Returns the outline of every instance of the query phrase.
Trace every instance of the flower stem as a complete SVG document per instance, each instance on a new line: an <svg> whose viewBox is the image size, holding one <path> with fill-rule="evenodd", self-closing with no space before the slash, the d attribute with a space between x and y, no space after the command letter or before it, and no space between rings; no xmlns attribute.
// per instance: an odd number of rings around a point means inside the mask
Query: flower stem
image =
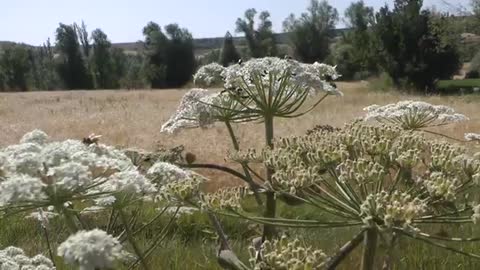
<svg viewBox="0 0 480 270"><path fill-rule="evenodd" d="M364 270L374 270L375 262L375 256L377 244L378 237L378 233L376 229L377 228L368 228L364 233L364 247L362 261L362 265L361 269Z"/></svg>
<svg viewBox="0 0 480 270"><path fill-rule="evenodd" d="M270 148L273 148L274 131L273 120L273 116L269 115L265 115L264 117L266 145ZM275 193L272 191L266 191L266 207L264 216L268 218L274 218L276 214L276 204ZM273 225L269 225L265 224L263 233L262 240L269 239L273 237L275 231L275 227ZM270 167L266 167L266 178L267 182L271 183L272 179L273 171Z"/></svg>
<svg viewBox="0 0 480 270"><path fill-rule="evenodd" d="M337 253L326 262L325 267L326 270L332 270L336 269L341 262L363 241L365 235L364 231L359 232L354 238L341 247Z"/></svg>
<svg viewBox="0 0 480 270"><path fill-rule="evenodd" d="M71 233L76 233L78 230L78 228L74 221L73 217L66 207L62 204L63 205L56 206L58 212L63 213L64 219L65 217L65 221Z"/></svg>
<svg viewBox="0 0 480 270"><path fill-rule="evenodd" d="M137 244L133 238L128 222L128 220L123 210L121 208L119 211L119 215L121 220L125 227L127 238L129 242L132 246L136 255L137 255L144 270L149 270L149 268L146 262L140 249Z"/></svg>
<svg viewBox="0 0 480 270"><path fill-rule="evenodd" d="M54 266L56 267L55 261L55 257L52 250L51 243L48 231L46 227L42 225L41 225L47 244L47 246L50 258Z"/></svg>
<svg viewBox="0 0 480 270"><path fill-rule="evenodd" d="M253 192L257 203L259 205L263 205L263 203L256 186L253 180L248 167L247 164L241 163L242 169L244 170L245 178L244 180L248 183L250 188ZM230 122L225 120L225 124L229 133L233 146L233 148L237 151L241 150L240 149L238 141L236 137L233 129Z"/></svg>

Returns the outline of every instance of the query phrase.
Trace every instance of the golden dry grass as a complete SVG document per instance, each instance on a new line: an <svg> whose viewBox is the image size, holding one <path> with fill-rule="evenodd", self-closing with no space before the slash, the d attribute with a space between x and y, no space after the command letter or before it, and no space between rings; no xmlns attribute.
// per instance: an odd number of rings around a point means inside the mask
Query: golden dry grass
<svg viewBox="0 0 480 270"><path fill-rule="evenodd" d="M226 130L221 126L206 130L195 129L182 131L177 134L163 134L159 132L161 126L175 110L180 98L187 90L148 90L134 91L118 90L116 91L92 91L5 93L0 94L0 146L16 143L24 133L36 128L43 130L56 139L76 138L80 139L92 132L103 135L102 142L123 147L135 147L150 150L154 149L158 143L167 146L184 145L189 152L195 153L200 162L225 163L224 158L231 145ZM310 114L298 119L281 119L276 122L276 136L300 135L317 124L327 124L339 126L363 114L362 108L371 104L384 104L406 99L424 100L431 103L449 105L473 119L467 122L443 127L442 132L462 139L464 132L480 132L480 97L470 96L432 97L403 95L395 92L387 93L368 91L368 83L338 83L339 87L345 93L344 97L329 97ZM236 126L236 131L243 147L261 147L263 143L263 128L257 124L250 123ZM225 184L232 179L217 177L218 183Z"/></svg>

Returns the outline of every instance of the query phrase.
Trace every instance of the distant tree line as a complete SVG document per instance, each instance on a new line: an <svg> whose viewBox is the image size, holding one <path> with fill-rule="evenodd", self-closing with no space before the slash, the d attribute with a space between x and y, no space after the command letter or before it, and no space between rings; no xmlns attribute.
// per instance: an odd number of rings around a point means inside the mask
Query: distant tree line
<svg viewBox="0 0 480 270"><path fill-rule="evenodd" d="M280 46L275 39L269 11L246 10L243 17L235 20L236 32L245 37L245 46L236 47L231 33L226 32L222 49L213 50L195 59L192 33L176 24L170 24L163 27L151 21L143 29L143 49L133 54L113 47L106 34L99 28L89 33L85 24L60 24L56 31L55 45L47 41L42 47L33 47L22 44L8 45L0 54L0 90L19 91L35 90L76 89L159 88L179 87L188 83L198 66L214 62L227 66L236 63L242 58L273 56L289 56L305 63L322 62L336 65L344 80L357 80L384 74L399 88L433 91L436 80L451 78L459 69L462 62L474 58L475 64L470 76L475 77L480 73L480 54L475 55L478 48L470 48L468 54L462 45L460 36L464 31L477 33L480 25L480 0L472 0L473 15L455 18L448 14L422 8L423 0L394 0L392 8L386 5L376 11L361 0L351 3L343 15L343 22L349 29L339 37L334 34L340 18L338 11L325 0L311 0L307 10L299 15L292 14L285 19L283 27L289 38L289 46Z"/></svg>

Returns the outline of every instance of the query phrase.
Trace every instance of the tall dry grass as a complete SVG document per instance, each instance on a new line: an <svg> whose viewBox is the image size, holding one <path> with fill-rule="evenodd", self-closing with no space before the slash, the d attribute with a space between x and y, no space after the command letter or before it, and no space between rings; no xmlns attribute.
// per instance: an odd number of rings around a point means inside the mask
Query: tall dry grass
<svg viewBox="0 0 480 270"><path fill-rule="evenodd" d="M222 125L208 130L195 129L182 131L177 134L160 134L160 127L175 110L180 99L187 90L147 90L135 91L118 90L114 91L78 91L15 93L0 93L0 147L17 142L23 134L36 128L43 130L56 139L76 138L80 139L92 133L103 135L102 142L123 147L136 147L153 151L159 144L167 146L184 145L186 150L195 154L199 162L225 163L225 156L230 147L230 141L226 130ZM405 95L394 92L383 93L370 91L368 83L338 83L339 88L345 93L344 97L329 97L311 113L301 118L291 120L287 119L279 119L275 124L276 136L300 135L317 124L327 124L339 126L363 114L362 109L370 104L384 104L407 99L423 100L431 103L451 106L459 112L468 115L472 120L468 122L442 127L442 133L452 136L462 138L465 132L480 132L480 96L429 96L431 97ZM241 146L258 148L262 146L264 137L262 126L254 123L235 125L237 135L241 141ZM232 183L232 180L223 175L216 175L216 182L221 185Z"/></svg>

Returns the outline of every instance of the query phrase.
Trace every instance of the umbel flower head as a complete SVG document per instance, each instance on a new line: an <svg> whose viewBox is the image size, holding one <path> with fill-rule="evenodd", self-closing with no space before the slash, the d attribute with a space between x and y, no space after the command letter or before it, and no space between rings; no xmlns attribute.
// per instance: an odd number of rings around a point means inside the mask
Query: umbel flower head
<svg viewBox="0 0 480 270"><path fill-rule="evenodd" d="M374 105L364 108L367 113L363 120L375 120L382 123L388 123L396 125L409 130L413 130L430 126L435 126L468 120L467 116L455 112L453 108L443 105L433 105L427 102L407 100L382 106Z"/></svg>
<svg viewBox="0 0 480 270"><path fill-rule="evenodd" d="M125 255L122 251L122 247L118 239L99 229L95 229L90 231L80 231L73 235L72 235L58 247L57 252L58 256L63 257L66 263L78 266L82 270L90 270L112 268L114 264L114 262L120 259Z"/></svg>
<svg viewBox="0 0 480 270"><path fill-rule="evenodd" d="M467 133L464 135L465 139L465 140L470 141L475 141L480 142L480 134L474 133Z"/></svg>
<svg viewBox="0 0 480 270"><path fill-rule="evenodd" d="M327 259L326 254L309 246L305 246L301 244L300 240L296 239L289 241L286 236L282 236L281 239L271 241L267 240L262 244L258 252L254 247L250 247L250 263L255 270L289 270L320 269Z"/></svg>
<svg viewBox="0 0 480 270"><path fill-rule="evenodd" d="M309 96L314 96L319 93L342 95L330 81L339 77L334 67L319 63L305 64L292 60L268 57L251 60L225 68L216 64L212 64L202 67L194 77L196 83L207 86L219 80L223 81L224 90L220 93L211 93L202 89L191 89L182 99L180 105L172 117L163 125L161 130L165 132L172 132L180 128L209 127L216 122L243 122L256 120L267 114L271 114L276 117L292 117L302 115L298 111L302 106ZM314 106L321 102L321 98Z"/></svg>
<svg viewBox="0 0 480 270"><path fill-rule="evenodd" d="M20 144L12 145L0 150L0 169L2 177L0 181L0 208L7 208L12 205L21 204L28 209L39 208L68 201L72 201L76 198L86 195L93 200L96 192L123 192L136 193L139 197L157 191L150 180L141 175L131 161L123 152L112 147L100 144L85 144L77 140L69 140L53 142L49 142L46 133L36 130L23 136Z"/></svg>
<svg viewBox="0 0 480 270"><path fill-rule="evenodd" d="M37 255L33 257L28 257L23 250L17 247L10 246L0 251L0 269L5 270L53 270L55 269L54 265L51 260L46 257L42 255Z"/></svg>

